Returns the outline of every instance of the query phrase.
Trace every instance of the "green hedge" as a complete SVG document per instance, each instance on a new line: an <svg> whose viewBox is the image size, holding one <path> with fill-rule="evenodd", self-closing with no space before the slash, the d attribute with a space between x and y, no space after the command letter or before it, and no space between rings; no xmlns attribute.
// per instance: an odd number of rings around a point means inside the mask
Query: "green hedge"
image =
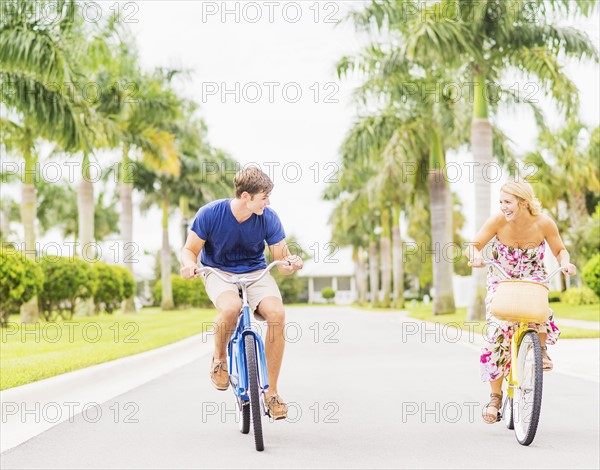
<svg viewBox="0 0 600 470"><path fill-rule="evenodd" d="M74 257L45 256L39 261L44 274L43 291L38 295L40 314L48 321L54 320L59 316L68 319L72 318L75 311L77 299L84 300L93 296L97 288L98 275L91 265L81 259Z"/></svg>
<svg viewBox="0 0 600 470"><path fill-rule="evenodd" d="M581 287L576 287L567 289L562 295L562 302L571 305L590 305L595 304L599 302L599 300L595 293L588 287L585 286Z"/></svg>
<svg viewBox="0 0 600 470"><path fill-rule="evenodd" d="M584 281L589 288L593 290L598 297L600 297L600 253L598 253L587 262L584 266L582 272L582 276Z"/></svg>
<svg viewBox="0 0 600 470"><path fill-rule="evenodd" d="M21 253L13 253L5 252L3 246L0 252L0 324L5 325L8 320L8 316L11 312L18 311L21 306L30 300L42 290L44 276L42 270L35 262L28 259Z"/></svg>
<svg viewBox="0 0 600 470"><path fill-rule="evenodd" d="M128 269L117 265L111 265L101 262L95 262L94 267L98 276L98 284L97 289L94 295L94 301L97 312L105 311L103 312L111 313L120 306L123 301L133 295L135 290L135 282L132 274Z"/></svg>
<svg viewBox="0 0 600 470"><path fill-rule="evenodd" d="M209 308L213 306L206 292L202 278L197 278L189 280L185 280L180 276L175 274L171 274L171 281L173 293L173 299L175 306L179 308L196 307ZM153 287L154 304L160 305L162 298L162 281L159 280Z"/></svg>
<svg viewBox="0 0 600 470"><path fill-rule="evenodd" d="M549 294L549 302L560 302L561 300L562 292L560 291L550 291Z"/></svg>
<svg viewBox="0 0 600 470"><path fill-rule="evenodd" d="M28 259L21 253L2 249L0 253L0 278L2 282L0 288L0 322L5 323L9 313L18 312L21 305L37 295L40 313L45 320L53 321L59 316L65 319L72 318L78 301L93 297L97 312L104 311L111 313L124 300L134 295L135 289L135 281L130 271L124 267L98 262L90 264L76 257L44 256L37 263Z"/></svg>

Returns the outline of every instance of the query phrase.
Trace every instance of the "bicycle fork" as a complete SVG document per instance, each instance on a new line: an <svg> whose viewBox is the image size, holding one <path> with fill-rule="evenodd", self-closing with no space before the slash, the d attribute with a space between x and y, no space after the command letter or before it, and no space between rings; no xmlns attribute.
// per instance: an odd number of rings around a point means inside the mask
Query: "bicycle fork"
<svg viewBox="0 0 600 470"><path fill-rule="evenodd" d="M252 371L249 371L245 353L245 340L246 336L252 336L255 346L255 351L258 376L259 394L263 394L269 388L268 375L265 358L265 348L264 343L260 335L251 328L249 307L245 306L240 317L235 333L228 346L229 362L229 371L234 371L237 373L231 375L231 382L233 390L240 405L241 406L249 401L249 383L248 374Z"/></svg>

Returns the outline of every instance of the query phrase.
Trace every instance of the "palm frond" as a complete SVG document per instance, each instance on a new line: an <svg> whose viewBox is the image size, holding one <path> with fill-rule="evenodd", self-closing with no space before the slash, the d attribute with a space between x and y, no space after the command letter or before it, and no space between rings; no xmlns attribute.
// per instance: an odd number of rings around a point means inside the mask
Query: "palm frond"
<svg viewBox="0 0 600 470"><path fill-rule="evenodd" d="M556 56L549 53L547 49L540 47L531 49L527 48L522 48L516 51L507 58L509 65L513 66L522 72L538 79L545 91L550 93L560 107L565 109L568 114L578 106L579 100L579 95L577 87L574 83L563 71L563 67L559 64Z"/></svg>

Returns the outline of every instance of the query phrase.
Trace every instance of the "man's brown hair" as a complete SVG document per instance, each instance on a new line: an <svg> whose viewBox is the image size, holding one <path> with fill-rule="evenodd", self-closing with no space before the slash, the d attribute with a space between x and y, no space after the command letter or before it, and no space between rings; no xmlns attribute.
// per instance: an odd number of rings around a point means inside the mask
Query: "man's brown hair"
<svg viewBox="0 0 600 470"><path fill-rule="evenodd" d="M269 177L257 167L248 167L242 169L236 173L234 180L235 195L237 198L241 197L243 192L247 192L252 196L261 192L268 194L272 191L274 185Z"/></svg>

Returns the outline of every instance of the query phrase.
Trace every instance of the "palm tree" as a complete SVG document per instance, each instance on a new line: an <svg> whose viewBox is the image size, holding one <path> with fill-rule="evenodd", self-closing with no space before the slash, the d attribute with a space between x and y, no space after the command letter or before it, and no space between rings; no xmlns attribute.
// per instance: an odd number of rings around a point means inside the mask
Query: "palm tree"
<svg viewBox="0 0 600 470"><path fill-rule="evenodd" d="M556 222L565 237L565 242L569 245L572 259L576 265L582 265L588 253L581 253L579 248L585 246L586 226L594 209L593 203L588 207L587 200L597 201L600 196L600 170L598 164L598 151L600 147L600 126L591 129L578 119L572 117L560 129L543 131L538 137L538 149L527 154L524 159L525 163L532 165L538 170L528 178L534 187L537 196ZM566 288L566 278L562 276L563 288ZM564 203L566 211L560 209Z"/></svg>
<svg viewBox="0 0 600 470"><path fill-rule="evenodd" d="M83 38L81 23L77 21L76 2L69 0L51 2L43 0L37 3L40 8L54 7L59 13L55 22L41 22L33 15L27 2L0 2L0 84L3 90L0 100L7 108L9 114L2 121L3 132L2 140L5 145L9 139L13 141L6 146L13 148L25 160L25 171L22 189L22 220L24 228L25 254L30 258L35 258L35 231L34 227L36 200L34 183L37 178L37 162L36 141L41 137L66 149L91 149L94 136L102 128L92 109L78 91L55 85L76 82L78 69L73 46ZM22 306L21 322L38 322L37 298Z"/></svg>
<svg viewBox="0 0 600 470"><path fill-rule="evenodd" d="M475 176L476 204L475 224L480 227L488 217L490 209L490 187L481 171L493 160L493 127L490 121L490 104L486 91L495 88L505 70L517 70L536 79L550 95L568 111L577 105L577 89L563 71L558 56L598 59L598 51L586 34L573 28L557 26L546 21L546 12L589 15L597 9L597 2L571 2L567 0L484 0L476 2L469 0L442 0L425 5L426 11L414 16L405 14L414 3L410 0L375 0L363 10L351 15L356 25L370 30L387 31L397 34L398 55L414 60L429 59L431 63L462 71L464 82L472 85L471 150L478 169ZM485 280L480 270L475 282L476 296L467 316L471 319L481 319L484 315ZM502 92L510 96L516 95L512 90L501 88Z"/></svg>
<svg viewBox="0 0 600 470"><path fill-rule="evenodd" d="M67 184L47 183L42 178L36 188L38 202L36 210L36 215L42 234L53 228L59 229L62 237L66 239L72 236L78 243L78 207L76 190ZM107 200L107 192L100 192L94 204L94 239L100 241L112 234L117 233L119 216L116 208L117 202L115 198ZM60 205L55 203L61 201Z"/></svg>
<svg viewBox="0 0 600 470"><path fill-rule="evenodd" d="M356 282L358 294L358 304L362 305L366 304L367 285L367 268L365 256L365 249L368 244L368 234L364 232L368 222L365 217L368 213L363 192L362 200L360 195L356 198L344 197L340 200L330 216L329 222L332 226L332 239L336 245L343 246L351 245L352 249L352 255ZM326 192L325 198L329 197Z"/></svg>
<svg viewBox="0 0 600 470"><path fill-rule="evenodd" d="M76 50L84 36L83 22L76 14L77 4L74 0L40 1L36 5L43 11L54 8L59 12L55 21L38 21L37 17L31 14L31 6L24 2L0 2L0 82L4 88L0 98L11 114L27 119L27 125L35 130L35 135L60 144L65 149L89 147L90 140L97 131L98 120L88 103L77 90L59 85L77 82L79 73Z"/></svg>
<svg viewBox="0 0 600 470"><path fill-rule="evenodd" d="M431 213L432 221L434 285L436 291L433 308L434 314L450 313L455 310L452 283L452 264L439 257L452 241L452 210L450 189L443 172L445 165L445 148L458 145L465 124L458 118L460 112L453 96L448 94L440 97L431 97L411 94L403 84L410 82L416 85L418 89L430 89L445 78L433 65L425 60L420 62L410 61L393 50L389 52L380 47L371 46L357 59L343 58L338 68L340 73L344 74L353 69L359 69L366 73L368 78L359 91L363 101L368 101L369 95L376 94L379 102L388 102L385 112L371 117L362 128L366 129L365 136L374 136L381 140L371 139L371 145L379 150L372 155L379 155L377 166L379 176L372 181L375 188L381 188L386 180L391 182L390 175L398 175L408 162L416 165L418 178L412 179L412 190L419 190L423 181L427 181L432 208ZM398 193L398 187L388 189L388 194ZM374 125L380 126L380 130L372 131ZM398 178L392 184L398 185ZM406 179L404 174L400 180Z"/></svg>

